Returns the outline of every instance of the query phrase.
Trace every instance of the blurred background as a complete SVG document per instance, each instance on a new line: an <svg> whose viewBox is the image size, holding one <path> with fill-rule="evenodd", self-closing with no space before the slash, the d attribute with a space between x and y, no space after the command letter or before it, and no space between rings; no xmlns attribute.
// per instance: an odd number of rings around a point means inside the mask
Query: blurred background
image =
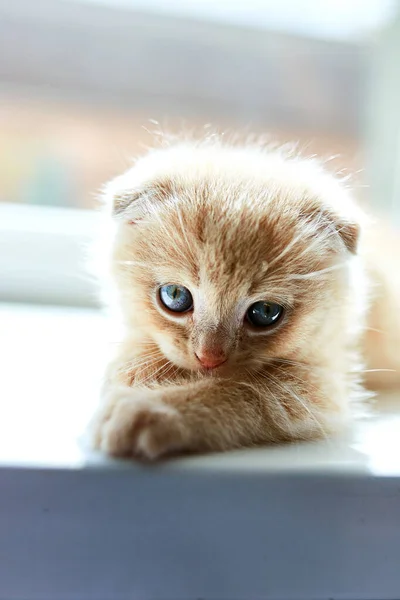
<svg viewBox="0 0 400 600"><path fill-rule="evenodd" d="M155 144L163 131L195 130L201 135L211 130L270 134L279 141L298 140L304 153L332 157L331 169L352 173L356 192L362 200L395 222L400 215L400 3L394 0L247 0L41 0L0 0L0 301L85 306L97 305L94 285L85 274L82 251L97 227L96 194L103 182L130 166L133 157Z"/></svg>

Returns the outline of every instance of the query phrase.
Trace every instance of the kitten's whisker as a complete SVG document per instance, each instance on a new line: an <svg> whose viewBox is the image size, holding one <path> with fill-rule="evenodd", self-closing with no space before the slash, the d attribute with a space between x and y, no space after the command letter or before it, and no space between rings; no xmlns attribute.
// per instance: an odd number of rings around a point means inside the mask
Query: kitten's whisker
<svg viewBox="0 0 400 600"><path fill-rule="evenodd" d="M314 250L315 250L316 247L321 246L323 247L323 244L331 237L338 234L336 230L334 231L330 231L328 235L321 239L321 237L317 236L315 238L310 244L305 247L303 251L296 255L297 260L302 257L306 254ZM303 239L304 239L304 234L302 235Z"/></svg>
<svg viewBox="0 0 400 600"><path fill-rule="evenodd" d="M128 372L132 370L136 370L142 368L140 367L149 366L151 362L152 363L156 363L160 361L162 357L160 356L154 355L156 356L148 357L146 358L141 361L133 362L127 365L126 370Z"/></svg>
<svg viewBox="0 0 400 600"><path fill-rule="evenodd" d="M279 358L275 358L271 359L270 364L272 364L275 362L296 366L304 369L312 371L317 370L325 371L329 368L327 367L322 367L318 365L312 365L288 359Z"/></svg>
<svg viewBox="0 0 400 600"><path fill-rule="evenodd" d="M170 361L170 364L168 368L163 374L163 378L167 381L171 381L178 371L178 367L175 365ZM171 377L169 377L170 375L171 373Z"/></svg>
<svg viewBox="0 0 400 600"><path fill-rule="evenodd" d="M132 357L134 359L136 358L140 358L152 355L157 353L161 355L161 352L158 347L153 344L143 344L142 343L138 344L139 347L148 348L152 348L150 349L152 350L141 353L143 352L137 354Z"/></svg>
<svg viewBox="0 0 400 600"><path fill-rule="evenodd" d="M139 266L148 269L149 265L141 261L133 260L117 260L116 263L119 264L127 266Z"/></svg>
<svg viewBox="0 0 400 600"><path fill-rule="evenodd" d="M155 352L153 353L149 353L144 355L140 355L139 360L133 360L127 363L124 369L120 369L121 372L128 372L132 370L140 367L147 364L153 360L153 362L162 359L162 356L160 352Z"/></svg>
<svg viewBox="0 0 400 600"><path fill-rule="evenodd" d="M289 431L293 438L295 436L295 432L291 421L287 412L284 408L277 395L275 395L268 384L268 383L272 381L265 377L263 378L258 371L257 377L254 373L251 374L255 381L260 385L268 390L269 397L273 399L275 403L275 406L279 411L284 420L284 424L281 425L285 432Z"/></svg>
<svg viewBox="0 0 400 600"><path fill-rule="evenodd" d="M297 381L305 386L309 389L311 388L315 390L315 391L319 391L318 390L317 386L316 386L309 381L307 381L295 375L291 372L290 371L289 376L289 377ZM277 367L278 371L284 374L287 374L285 370L281 367Z"/></svg>
<svg viewBox="0 0 400 600"><path fill-rule="evenodd" d="M163 377L165 381L170 382L172 381L173 377L177 376L176 375L179 371L179 369L175 364L170 361L168 361L169 364L167 369L162 373L162 377Z"/></svg>
<svg viewBox="0 0 400 600"><path fill-rule="evenodd" d="M328 367L323 367L315 365L308 365L305 363L294 361L287 359L283 359L275 358L270 362L277 362L290 365L296 366L311 371L315 370L319 370L326 371ZM352 373L357 373L357 374L373 372L399 372L395 369L390 369L386 368L378 369L360 369L358 368L354 371L349 371Z"/></svg>
<svg viewBox="0 0 400 600"><path fill-rule="evenodd" d="M286 247L269 263L268 264L268 269L271 267L283 258L300 240L304 239L304 232L303 232L293 238L292 239Z"/></svg>
<svg viewBox="0 0 400 600"><path fill-rule="evenodd" d="M268 265L268 269L275 264L288 254L290 251L298 242L307 238L307 227L304 227L303 231L293 238L277 257L275 257ZM311 236L316 238L300 253L296 255L296 258L302 257L305 254L313 250L316 246L321 245L321 236ZM310 234L315 233L318 227L318 223L321 223L322 219L316 222L315 221L308 223L310 232ZM337 230L329 230L329 235L325 236L325 240L330 238L333 235L337 234Z"/></svg>
<svg viewBox="0 0 400 600"><path fill-rule="evenodd" d="M141 361L150 357L159 356L163 356L159 349L154 349L154 350L147 352L141 353L135 356L131 359L133 362L137 360Z"/></svg>
<svg viewBox="0 0 400 600"><path fill-rule="evenodd" d="M272 379L278 387L279 387L284 391L286 390L290 395L292 397L305 409L322 433L324 438L328 440L328 436L326 432L321 423L313 412L305 403L291 388L287 386L282 382L281 382L271 374L268 374L268 378Z"/></svg>
<svg viewBox="0 0 400 600"><path fill-rule="evenodd" d="M391 369L383 368L382 369L378 368L379 369L371 369L361 370L360 373L364 373L381 372L393 372L395 373L399 372L395 369Z"/></svg>
<svg viewBox="0 0 400 600"><path fill-rule="evenodd" d="M346 263L340 263L340 264L329 267L316 271L304 274L289 274L286 279L299 280L304 280L309 279L329 273L335 270L337 270L346 266Z"/></svg>
<svg viewBox="0 0 400 600"><path fill-rule="evenodd" d="M163 378L167 376L171 373L175 377L180 370L178 366L176 365L171 361L163 356L163 359L165 362L164 366L157 370L153 375L157 375L157 382L162 376Z"/></svg>
<svg viewBox="0 0 400 600"><path fill-rule="evenodd" d="M294 361L290 359L278 358L274 358L270 360L271 365L275 362L277 362L290 365L297 366L309 369L313 368L311 365L297 361Z"/></svg>
<svg viewBox="0 0 400 600"><path fill-rule="evenodd" d="M259 397L262 395L261 390L260 390L256 387L250 383L242 380L240 381L238 381L238 385L241 386L247 387L251 390Z"/></svg>
<svg viewBox="0 0 400 600"><path fill-rule="evenodd" d="M146 364L150 362L159 362L159 361L164 359L163 355L158 352L154 352L156 353L146 354L148 355L143 355L137 359L138 360L132 362L131 365L141 365Z"/></svg>
<svg viewBox="0 0 400 600"><path fill-rule="evenodd" d="M169 360L168 362L163 364L158 368L143 379L142 380L139 376L138 382L140 385L144 385L150 382L152 383L156 383L158 381L158 377L156 376L160 376L165 368L169 366Z"/></svg>
<svg viewBox="0 0 400 600"><path fill-rule="evenodd" d="M144 358L141 360L127 362L124 367L119 369L122 372L129 372L142 366L147 364L153 360L153 361L158 359L154 356Z"/></svg>

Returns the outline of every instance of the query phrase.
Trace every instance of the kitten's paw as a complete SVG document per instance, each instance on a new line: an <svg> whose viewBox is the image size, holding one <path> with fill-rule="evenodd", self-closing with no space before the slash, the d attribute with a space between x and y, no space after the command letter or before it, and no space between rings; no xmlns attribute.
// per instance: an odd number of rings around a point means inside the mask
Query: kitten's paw
<svg viewBox="0 0 400 600"><path fill-rule="evenodd" d="M98 419L94 428L94 446L108 454L119 457L133 456L153 460L174 452L185 449L185 430L182 417L174 408L160 402L121 396L104 410Z"/></svg>

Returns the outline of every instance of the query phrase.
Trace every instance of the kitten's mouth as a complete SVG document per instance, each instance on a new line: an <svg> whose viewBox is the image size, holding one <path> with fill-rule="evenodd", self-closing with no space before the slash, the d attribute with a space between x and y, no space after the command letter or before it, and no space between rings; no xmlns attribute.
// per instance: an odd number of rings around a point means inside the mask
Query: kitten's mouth
<svg viewBox="0 0 400 600"><path fill-rule="evenodd" d="M215 358L217 357L204 356L196 354L195 355L201 366L202 370L209 372L217 369L223 365L228 361L227 357L221 357Z"/></svg>
<svg viewBox="0 0 400 600"><path fill-rule="evenodd" d="M212 378L215 377L230 378L232 375L232 371L230 368L229 361L225 360L224 362L217 366L209 368L199 366L198 373L204 376Z"/></svg>

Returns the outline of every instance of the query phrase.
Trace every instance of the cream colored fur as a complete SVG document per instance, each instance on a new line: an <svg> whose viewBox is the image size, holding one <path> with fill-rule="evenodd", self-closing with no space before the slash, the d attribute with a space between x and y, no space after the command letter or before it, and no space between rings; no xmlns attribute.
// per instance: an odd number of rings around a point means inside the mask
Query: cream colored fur
<svg viewBox="0 0 400 600"><path fill-rule="evenodd" d="M388 329L389 319L381 304L395 312L396 301L369 283L368 273L376 277L380 267L369 260L362 234L368 228L363 215L344 186L316 162L255 146L232 146L215 142L184 142L151 152L106 187L105 200L114 217L114 233L108 254L117 307L124 320L124 337L107 371L101 404L93 425L95 446L110 454L154 459L175 452L221 450L264 443L325 437L340 430L353 419L358 405L368 396L362 385L365 358L371 368L398 368L397 348L400 326L398 315L390 337L368 330L366 321L369 310L374 329ZM260 331L252 329L245 320L246 309L257 300L275 301L286 308L285 316L275 329ZM186 286L194 297L194 310L180 315L165 310L159 300L158 289L167 282ZM204 351L218 353L228 360L212 371L203 368L196 356ZM382 352L377 350L376 334L388 341ZM370 289L375 295L369 309ZM367 339L367 353L362 351Z"/></svg>

